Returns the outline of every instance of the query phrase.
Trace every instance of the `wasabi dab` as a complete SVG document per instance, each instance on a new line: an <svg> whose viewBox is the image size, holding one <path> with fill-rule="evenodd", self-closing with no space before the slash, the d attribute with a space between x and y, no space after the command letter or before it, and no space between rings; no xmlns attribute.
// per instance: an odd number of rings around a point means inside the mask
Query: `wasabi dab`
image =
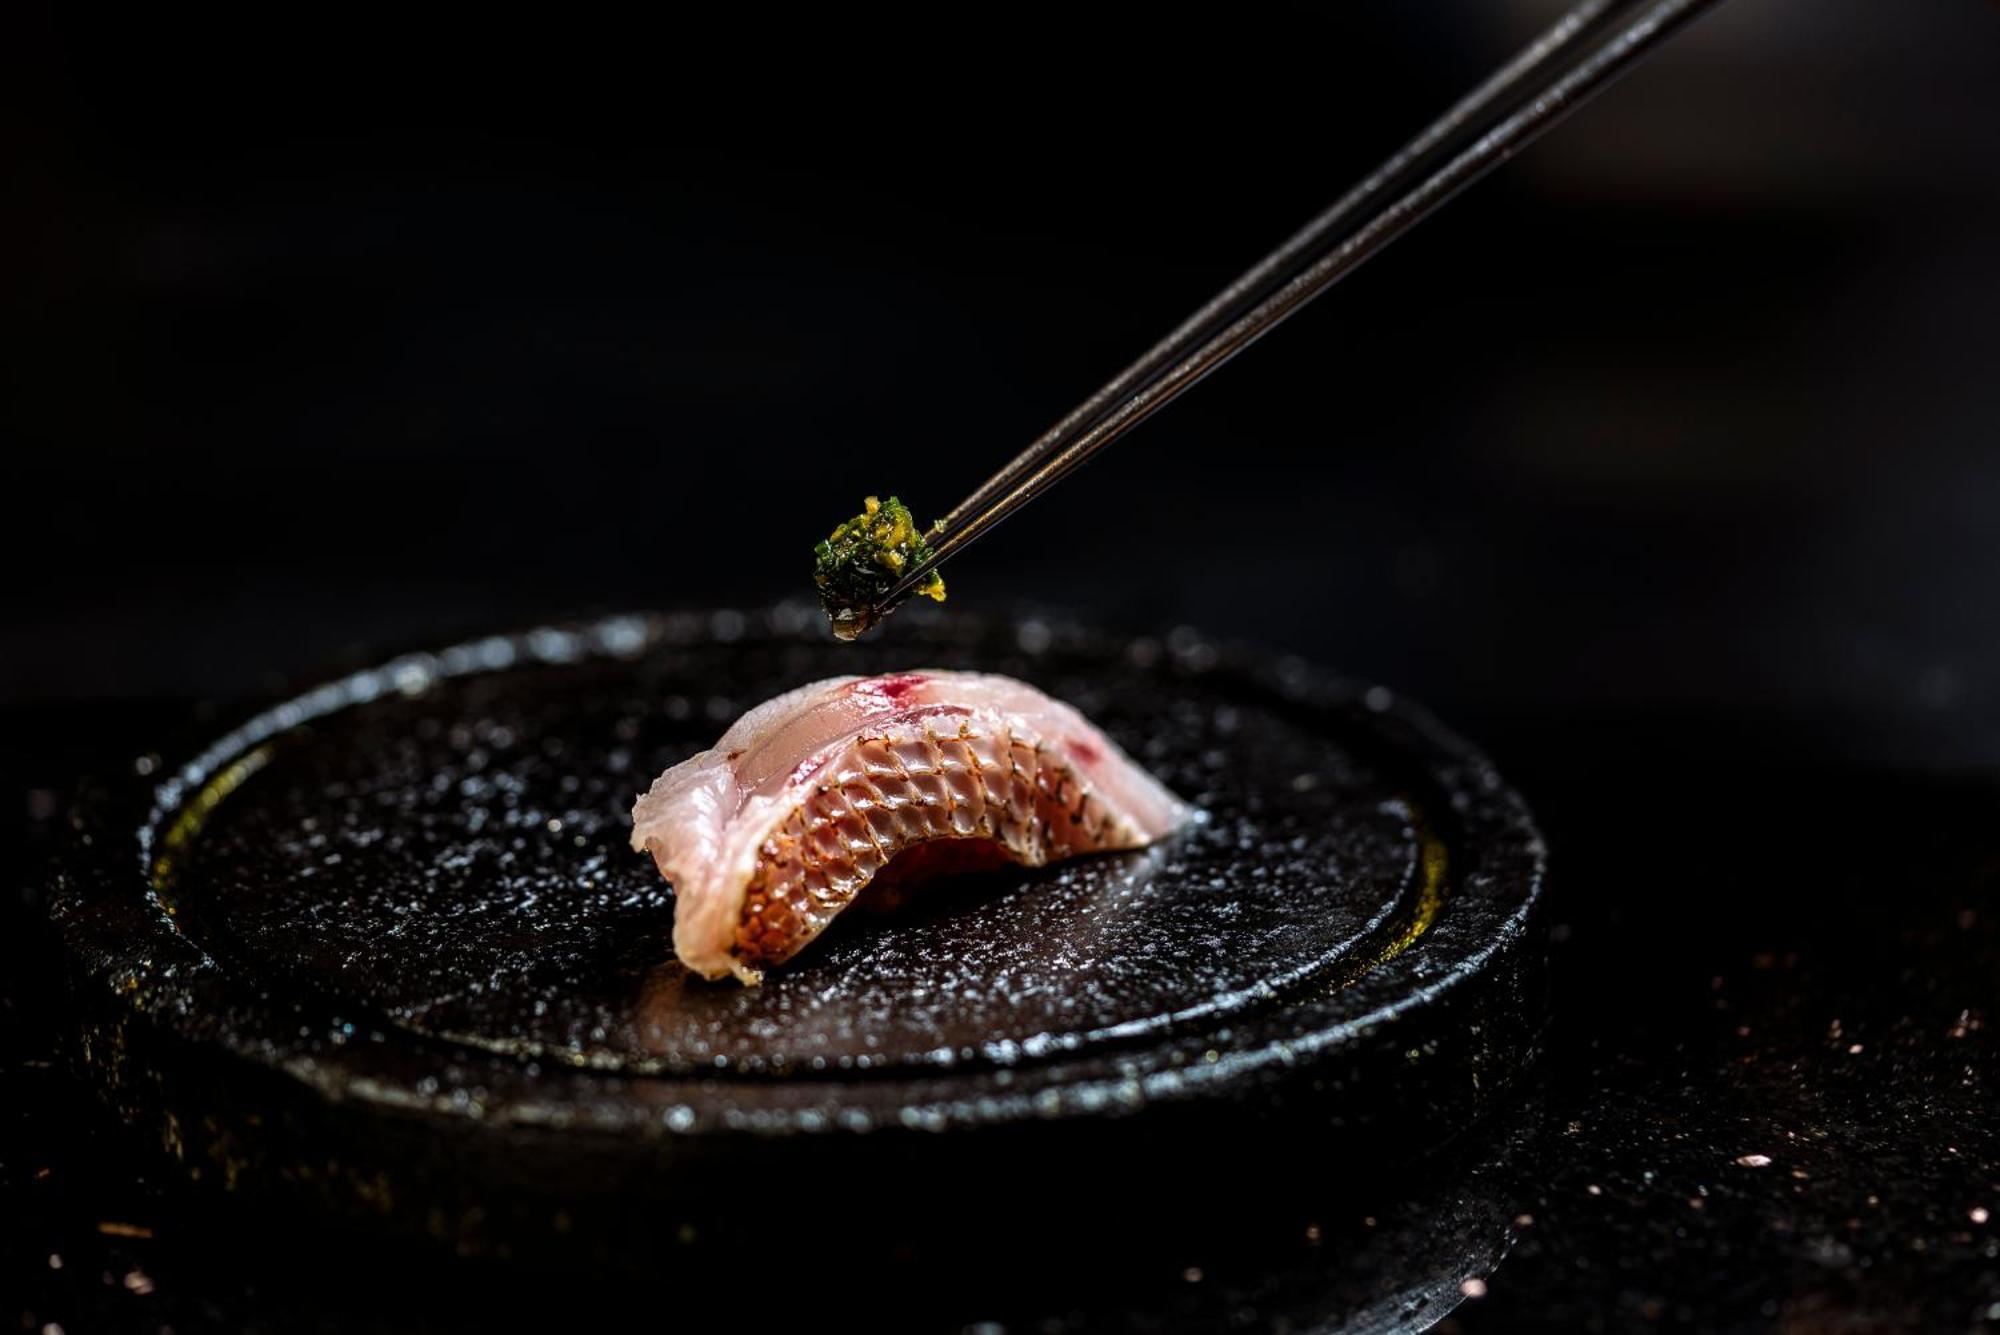
<svg viewBox="0 0 2000 1335"><path fill-rule="evenodd" d="M933 555L929 539L943 529L940 521L927 531L919 529L906 506L894 495L884 501L872 496L865 499L863 512L836 527L828 538L815 545L814 581L836 637L847 640L856 638L890 611L881 601L905 573ZM910 592L939 601L946 597L943 580L934 570Z"/></svg>

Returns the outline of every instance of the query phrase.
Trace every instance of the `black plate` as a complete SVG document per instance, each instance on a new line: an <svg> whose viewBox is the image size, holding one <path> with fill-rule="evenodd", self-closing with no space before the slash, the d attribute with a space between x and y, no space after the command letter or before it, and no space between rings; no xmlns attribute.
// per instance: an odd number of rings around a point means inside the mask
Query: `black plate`
<svg viewBox="0 0 2000 1335"><path fill-rule="evenodd" d="M626 618L507 636L399 659L259 713L156 785L94 795L54 904L89 998L84 1051L105 1089L195 1170L240 1185L282 1185L469 1245L514 1246L524 1234L571 1237L596 1201L615 1215L638 1199L667 1205L658 1228L809 1177L971 1154L989 1170L1010 1155L1088 1154L1095 1173L1158 1177L1162 1146L1200 1142L1209 1157L1265 1158L1296 1136L1362 1135L1383 1154L1430 1147L1492 1105L1530 1056L1541 1008L1535 915L1544 855L1524 806L1476 753L1390 693L1219 650L1190 635L1125 643L1043 623L912 617L882 641L836 645L798 607L760 613ZM1075 704L1205 814L1154 850L934 886L896 916L855 912L756 990L692 979L671 959L671 892L626 841L632 796L762 698L819 676L929 666L1016 674Z"/></svg>

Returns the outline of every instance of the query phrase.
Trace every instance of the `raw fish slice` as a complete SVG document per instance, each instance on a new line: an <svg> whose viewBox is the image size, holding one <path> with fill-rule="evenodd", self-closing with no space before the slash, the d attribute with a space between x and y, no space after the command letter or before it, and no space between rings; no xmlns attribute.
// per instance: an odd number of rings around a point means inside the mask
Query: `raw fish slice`
<svg viewBox="0 0 2000 1335"><path fill-rule="evenodd" d="M683 964L707 977L760 982L762 969L787 960L810 942L892 858L920 845L932 845L897 866L925 863L934 870L1010 861L1033 867L1082 853L1143 847L1180 826L1191 809L1137 765L1076 710L1015 679L989 674L930 670L877 677L828 679L780 695L743 714L715 746L664 772L634 805L632 847L649 853L676 891L675 950Z"/></svg>

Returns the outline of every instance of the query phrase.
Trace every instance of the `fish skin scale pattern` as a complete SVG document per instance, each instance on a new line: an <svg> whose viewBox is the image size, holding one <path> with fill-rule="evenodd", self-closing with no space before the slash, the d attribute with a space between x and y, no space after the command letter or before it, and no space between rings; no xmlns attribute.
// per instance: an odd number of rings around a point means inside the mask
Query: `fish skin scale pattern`
<svg viewBox="0 0 2000 1335"><path fill-rule="evenodd" d="M917 844L943 839L987 839L998 845L1010 861L1034 867L1074 854L1131 845L1140 832L1095 801L1088 784L1071 765L1049 759L1038 739L998 716L988 719L964 718L950 734L940 734L928 719L855 739L850 756L825 768L831 772L763 843L736 933L736 955L752 970L788 958L812 940L897 853Z"/></svg>
<svg viewBox="0 0 2000 1335"><path fill-rule="evenodd" d="M748 984L804 947L884 868L900 889L925 875L988 868L1005 861L1034 867L1076 854L1140 847L1178 827L1192 811L1072 707L1019 680L992 674L926 669L869 678L836 677L791 690L749 710L711 748L664 772L634 805L632 847L650 853L676 891L674 945L680 960L708 978L733 974Z"/></svg>

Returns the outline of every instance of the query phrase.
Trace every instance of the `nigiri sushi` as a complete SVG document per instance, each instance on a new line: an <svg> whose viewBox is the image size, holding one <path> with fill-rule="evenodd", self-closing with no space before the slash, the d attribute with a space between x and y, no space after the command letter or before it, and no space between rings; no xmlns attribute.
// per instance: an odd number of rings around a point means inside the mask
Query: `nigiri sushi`
<svg viewBox="0 0 2000 1335"><path fill-rule="evenodd" d="M750 985L810 943L893 859L942 867L1011 862L1034 867L1079 854L1143 847L1177 829L1192 810L1071 707L1012 677L959 671L926 670L863 678L837 677L797 688L747 711L712 747L665 771L633 805L632 848L649 854L676 891L674 950L684 965L712 980L729 974Z"/></svg>

